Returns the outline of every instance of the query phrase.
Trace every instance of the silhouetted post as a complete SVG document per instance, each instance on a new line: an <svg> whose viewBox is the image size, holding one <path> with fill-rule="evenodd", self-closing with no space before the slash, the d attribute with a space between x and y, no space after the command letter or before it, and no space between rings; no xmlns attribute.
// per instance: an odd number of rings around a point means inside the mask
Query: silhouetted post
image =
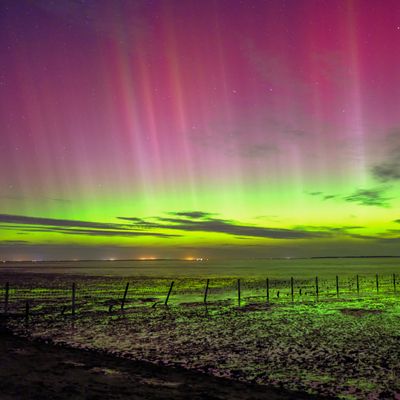
<svg viewBox="0 0 400 400"><path fill-rule="evenodd" d="M72 294L71 301L72 311L72 315L75 316L76 300L76 286L75 282L73 283L72 284Z"/></svg>
<svg viewBox="0 0 400 400"><path fill-rule="evenodd" d="M124 307L126 300L129 287L129 282L127 282L124 293L123 298L121 304L121 310L125 309L124 308Z"/></svg>
<svg viewBox="0 0 400 400"><path fill-rule="evenodd" d="M267 303L269 303L270 294L269 291L269 280L267 277L266 282L266 291Z"/></svg>
<svg viewBox="0 0 400 400"><path fill-rule="evenodd" d="M25 322L27 323L29 320L29 315L30 305L28 299L25 303Z"/></svg>
<svg viewBox="0 0 400 400"><path fill-rule="evenodd" d="M360 289L359 284L359 275L357 275L356 278L357 294L359 296Z"/></svg>
<svg viewBox="0 0 400 400"><path fill-rule="evenodd" d="M291 297L293 303L294 300L294 280L292 276L291 278Z"/></svg>
<svg viewBox="0 0 400 400"><path fill-rule="evenodd" d="M5 296L4 311L7 315L8 312L9 298L9 282L6 282L5 287Z"/></svg>
<svg viewBox="0 0 400 400"><path fill-rule="evenodd" d="M339 278L340 277L336 276L336 292L338 298L339 296Z"/></svg>
<svg viewBox="0 0 400 400"><path fill-rule="evenodd" d="M165 305L169 304L168 303L169 298L172 291L173 285L174 285L174 281L172 281L170 287L165 301Z"/></svg>
<svg viewBox="0 0 400 400"><path fill-rule="evenodd" d="M376 288L377 294L379 291L379 277L377 273L376 275Z"/></svg>
<svg viewBox="0 0 400 400"><path fill-rule="evenodd" d="M206 284L205 290L204 293L204 303L207 303L207 299L208 293L209 283L210 279L207 279Z"/></svg>
<svg viewBox="0 0 400 400"><path fill-rule="evenodd" d="M394 293L396 293L396 276L394 272L393 274L393 281Z"/></svg>
<svg viewBox="0 0 400 400"><path fill-rule="evenodd" d="M240 279L238 279L237 282L238 298L238 305L240 308L241 302L241 294Z"/></svg>
<svg viewBox="0 0 400 400"><path fill-rule="evenodd" d="M316 294L316 298L318 299L319 293L319 289L318 276L316 276L315 281Z"/></svg>

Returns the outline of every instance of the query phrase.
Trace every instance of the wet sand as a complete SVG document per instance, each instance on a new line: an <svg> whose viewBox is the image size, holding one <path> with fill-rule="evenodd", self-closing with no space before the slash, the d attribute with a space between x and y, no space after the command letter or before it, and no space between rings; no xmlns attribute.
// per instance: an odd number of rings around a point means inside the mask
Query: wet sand
<svg viewBox="0 0 400 400"><path fill-rule="evenodd" d="M315 399L322 398L301 393L232 381L182 369L155 365L150 363L127 360L96 351L87 351L59 346L41 341L33 341L15 336L0 326L0 399L5 400L18 399L31 400L81 399L200 399L252 399L256 400L261 399Z"/></svg>

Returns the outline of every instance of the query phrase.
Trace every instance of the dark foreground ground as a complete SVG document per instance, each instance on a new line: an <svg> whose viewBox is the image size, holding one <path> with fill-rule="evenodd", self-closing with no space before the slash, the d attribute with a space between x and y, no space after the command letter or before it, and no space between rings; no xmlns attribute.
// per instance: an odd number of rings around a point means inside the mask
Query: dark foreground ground
<svg viewBox="0 0 400 400"><path fill-rule="evenodd" d="M132 361L97 352L72 349L16 337L0 326L0 399L48 400L65 399L222 399L234 400L239 399L317 399L318 397L227 380L185 370L153 365L149 363Z"/></svg>

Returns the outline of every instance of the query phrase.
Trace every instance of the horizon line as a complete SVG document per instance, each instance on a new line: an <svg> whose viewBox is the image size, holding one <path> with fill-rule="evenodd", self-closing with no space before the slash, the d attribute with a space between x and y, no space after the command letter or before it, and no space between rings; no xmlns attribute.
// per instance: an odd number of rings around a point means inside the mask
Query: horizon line
<svg viewBox="0 0 400 400"><path fill-rule="evenodd" d="M103 258L85 259L87 258L77 259L46 259L38 260L40 259L22 260L0 260L1 263L30 263L53 262L82 262L99 261L108 262L131 261L186 261L199 262L210 261L210 259L206 257L185 257L181 258L155 257L141 257L139 258L111 258L107 259ZM288 260L311 259L330 259L353 258L400 258L400 255L349 255L347 256L325 256L293 257L285 256L287 257L261 257L239 258L226 258L224 260ZM223 258L211 258L211 260L223 260Z"/></svg>

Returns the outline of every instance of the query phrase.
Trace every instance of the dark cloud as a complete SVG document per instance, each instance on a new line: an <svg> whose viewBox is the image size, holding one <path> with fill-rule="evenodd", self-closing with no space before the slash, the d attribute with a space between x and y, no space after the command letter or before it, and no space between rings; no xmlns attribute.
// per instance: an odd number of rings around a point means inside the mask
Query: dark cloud
<svg viewBox="0 0 400 400"><path fill-rule="evenodd" d="M38 232L59 233L73 235L101 236L123 236L128 237L145 236L164 237L164 238L181 236L182 235L171 234L167 234L151 232L118 230L106 230L84 229L73 229L51 228L33 228L28 230L31 232Z"/></svg>
<svg viewBox="0 0 400 400"><path fill-rule="evenodd" d="M372 240L379 240L382 239L378 236L366 235L352 233L348 235L348 236L354 239Z"/></svg>
<svg viewBox="0 0 400 400"><path fill-rule="evenodd" d="M303 230L312 231L314 230L330 232L343 233L347 233L348 230L361 229L365 228L363 226L353 225L337 227L323 226L314 226L304 225L294 226L295 229L299 229Z"/></svg>
<svg viewBox="0 0 400 400"><path fill-rule="evenodd" d="M201 224L201 219L199 222L197 218L196 219L184 218L180 218L162 217L156 217L156 220L163 222L174 223L180 224L181 223L186 223L190 224L195 223L195 224L200 222ZM214 218L207 217L206 220L211 220Z"/></svg>
<svg viewBox="0 0 400 400"><path fill-rule="evenodd" d="M372 206L385 207L389 206L388 200L392 199L384 196L385 189L359 189L352 194L345 197L343 199L348 202L354 202L363 205Z"/></svg>
<svg viewBox="0 0 400 400"><path fill-rule="evenodd" d="M128 221L133 221L138 222L143 221L144 223L144 220L140 218L134 217L123 217L119 216L115 218Z"/></svg>
<svg viewBox="0 0 400 400"><path fill-rule="evenodd" d="M26 216L5 214L0 214L0 223L10 223L17 224L38 225L55 226L68 227L82 227L89 228L110 229L121 228L118 224L114 224L94 222L86 221L61 219L47 218Z"/></svg>
<svg viewBox="0 0 400 400"><path fill-rule="evenodd" d="M319 196L323 195L323 192L317 191L313 191L315 192L308 192L309 195L314 196Z"/></svg>
<svg viewBox="0 0 400 400"><path fill-rule="evenodd" d="M256 161L265 160L273 160L284 153L284 149L288 146L292 146L301 147L306 153L308 150L303 139L312 134L307 127L307 123L303 121L303 118L293 123L286 120L277 118L273 113L257 109L243 111L242 115L233 121L220 120L214 121L198 130L188 133L189 137L198 145L205 147L210 151L216 152L231 157L238 157Z"/></svg>
<svg viewBox="0 0 400 400"><path fill-rule="evenodd" d="M321 198L323 198L323 200L328 200L333 199L339 197L336 195L325 195Z"/></svg>
<svg viewBox="0 0 400 400"><path fill-rule="evenodd" d="M138 222L134 221L133 225L141 228L156 229L162 229L188 231L208 232L215 233L222 233L235 236L246 237L272 238L277 239L294 239L317 238L328 237L332 234L326 231L295 229L282 229L239 224L235 221L219 219L209 216L209 214L196 211L194 212L195 218L174 218L158 217L153 221L143 221ZM185 212L184 215L189 216L192 212ZM200 214L203 219L198 219Z"/></svg>
<svg viewBox="0 0 400 400"><path fill-rule="evenodd" d="M319 226L296 226L295 229L301 229L309 231L314 231L316 230L324 232L329 232L336 238L342 237L346 237L356 239L363 239L368 240L375 239L373 240L379 239L379 236L364 235L362 234L352 232L352 230L364 229L364 226L343 226L339 227Z"/></svg>
<svg viewBox="0 0 400 400"><path fill-rule="evenodd" d="M321 197L322 200L330 200L335 198L338 197L337 194L325 194L322 192L307 192L308 195L317 197Z"/></svg>
<svg viewBox="0 0 400 400"><path fill-rule="evenodd" d="M400 180L400 129L396 128L391 130L386 136L383 141L382 146L384 150L382 161L377 163L372 167L371 172L373 176L378 180L382 182L391 182Z"/></svg>
<svg viewBox="0 0 400 400"><path fill-rule="evenodd" d="M383 182L386 182L400 180L400 160L395 160L391 161L380 163L382 164L377 165L372 168L372 173L374 177ZM396 156L400 158L400 153Z"/></svg>
<svg viewBox="0 0 400 400"><path fill-rule="evenodd" d="M114 236L125 237L148 236L163 238L178 237L182 236L184 232L199 232L220 233L232 236L238 239L251 238L288 239L308 239L319 238L330 239L341 236L360 238L370 238L348 231L363 228L359 226L328 227L324 226L298 226L291 228L278 228L245 224L237 221L217 218L214 213L210 213L196 210L198 211L178 211L166 213L172 216L161 216L148 218L128 217L117 217L127 223L118 224L34 217L4 214L0 214L1 228L16 230L20 233L38 232L55 233L70 235L103 236L114 237ZM13 241L14 245L22 245L25 241ZM170 231L182 231L175 233L170 233Z"/></svg>
<svg viewBox="0 0 400 400"><path fill-rule="evenodd" d="M319 191L316 191L312 192L306 192L308 195L316 197L320 197L323 200L328 200L333 199L338 197L338 195L330 194L324 194L323 192Z"/></svg>
<svg viewBox="0 0 400 400"><path fill-rule="evenodd" d="M178 236L180 235L167 234L152 232L145 232L141 230L134 230L130 227L124 224L115 224L73 220L46 218L25 216L5 214L0 214L0 222L2 228L19 230L21 232L39 232L58 233L74 235L103 236L126 236L130 237L137 236L146 236L165 237ZM136 218L136 223L139 224L140 219ZM133 220L133 217L127 220Z"/></svg>
<svg viewBox="0 0 400 400"><path fill-rule="evenodd" d="M184 212L170 212L169 214L180 216L187 217L195 219L208 217L215 214L199 211L186 211Z"/></svg>
<svg viewBox="0 0 400 400"><path fill-rule="evenodd" d="M220 219L211 216L212 214L200 212L193 212L193 213L196 218L179 218L178 214L190 216L192 212L187 212L177 213L173 212L168 214L178 215L178 218L162 217L156 217L149 220L140 220L140 222L133 221L135 226L139 226L143 229L160 229L222 233L234 236L237 239L244 239L252 237L283 239L299 239L326 238L330 239L340 237L345 237L359 239L377 239L380 237L364 235L352 232L353 230L364 229L364 227L359 225L352 225L336 227L324 226L312 226L304 225L296 226L291 229L280 229L241 224L237 221Z"/></svg>
<svg viewBox="0 0 400 400"><path fill-rule="evenodd" d="M389 201L392 198L384 196L388 188L382 187L383 188L363 189L359 189L352 193L348 195L342 196L335 194L326 194L320 191L310 192L306 193L312 196L319 197L323 200L330 200L334 199L343 200L347 202L354 202L363 205L368 206L389 207L390 205Z"/></svg>

